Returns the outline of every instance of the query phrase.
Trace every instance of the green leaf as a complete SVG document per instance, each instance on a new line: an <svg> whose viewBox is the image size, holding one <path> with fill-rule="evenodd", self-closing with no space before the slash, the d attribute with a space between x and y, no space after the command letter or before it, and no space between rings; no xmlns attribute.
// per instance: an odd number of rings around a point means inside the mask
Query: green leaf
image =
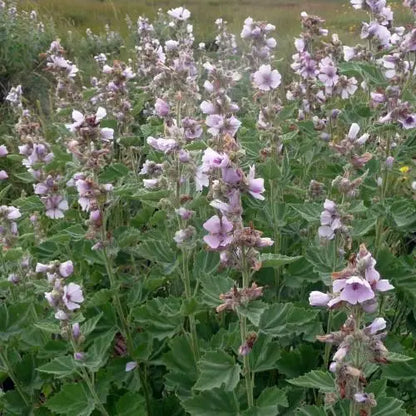
<svg viewBox="0 0 416 416"><path fill-rule="evenodd" d="M415 202L407 199L401 199L392 203L390 207L390 212L397 227L402 228L407 228L413 226L416 222L416 206Z"/></svg>
<svg viewBox="0 0 416 416"><path fill-rule="evenodd" d="M275 386L264 389L256 401L255 407L244 412L243 413L244 416L275 416L279 414L278 406L284 407L288 407L288 402L286 394L283 390L279 389Z"/></svg>
<svg viewBox="0 0 416 416"><path fill-rule="evenodd" d="M377 380L372 382L366 387L365 391L368 393L373 393L376 398L380 398L385 396L387 382L386 378L382 380Z"/></svg>
<svg viewBox="0 0 416 416"><path fill-rule="evenodd" d="M118 163L114 163L109 166L107 166L104 170L99 176L99 180L102 184L103 183L113 182L121 178L126 176L129 172L129 169L124 164Z"/></svg>
<svg viewBox="0 0 416 416"><path fill-rule="evenodd" d="M35 195L27 197L23 198L20 198L14 201L14 205L15 205L23 212L21 213L25 212L30 213L34 211L38 211L42 212L44 210L44 206L39 197Z"/></svg>
<svg viewBox="0 0 416 416"><path fill-rule="evenodd" d="M176 254L172 247L170 243L165 240L147 240L140 244L135 250L138 255L146 259L154 262L159 263L165 266L168 274L172 273L176 264Z"/></svg>
<svg viewBox="0 0 416 416"><path fill-rule="evenodd" d="M182 328L183 318L180 312L181 300L173 297L167 298L155 298L147 302L146 304L135 309L133 313L135 320L146 328L152 336L160 340L174 335Z"/></svg>
<svg viewBox="0 0 416 416"><path fill-rule="evenodd" d="M192 416L240 416L239 405L239 401L233 392L229 392L222 389L212 389L214 390L204 391L200 394L189 399L183 402L183 406L188 413Z"/></svg>
<svg viewBox="0 0 416 416"><path fill-rule="evenodd" d="M108 331L102 335L95 337L92 346L88 349L84 363L91 371L96 372L105 365L109 357L107 353L113 341L116 331L117 330L113 329Z"/></svg>
<svg viewBox="0 0 416 416"><path fill-rule="evenodd" d="M116 407L117 412L117 416L146 416L146 409L144 397L138 393L134 392L128 392L122 396L117 402Z"/></svg>
<svg viewBox="0 0 416 416"><path fill-rule="evenodd" d="M20 248L11 248L4 252L3 255L5 261L15 261L19 259L23 256L23 252L22 248L18 247Z"/></svg>
<svg viewBox="0 0 416 416"><path fill-rule="evenodd" d="M199 278L201 275L205 275L212 276L217 272L220 261L218 253L209 251L201 251L196 255L193 267L193 274L195 278Z"/></svg>
<svg viewBox="0 0 416 416"><path fill-rule="evenodd" d="M56 378L60 378L68 376L72 374L76 371L76 365L72 356L65 356L57 357L48 363L43 365L38 368L38 371L41 372L55 375Z"/></svg>
<svg viewBox="0 0 416 416"><path fill-rule="evenodd" d="M31 173L27 172L22 172L18 173L14 173L13 175L13 178L15 178L24 183L33 183L35 182L35 178L34 177Z"/></svg>
<svg viewBox="0 0 416 416"><path fill-rule="evenodd" d="M367 219L354 221L353 225L352 236L354 237L358 237L363 236L367 234L371 231L375 229L376 220L378 220L375 218L369 218L371 219Z"/></svg>
<svg viewBox="0 0 416 416"><path fill-rule="evenodd" d="M93 332L96 327L96 326L103 315L103 312L99 312L101 313L96 314L93 318L89 319L83 323L80 327L81 334L86 337L91 333Z"/></svg>
<svg viewBox="0 0 416 416"><path fill-rule="evenodd" d="M376 397L377 402L377 406L372 410L371 415L374 416L408 416L408 414L402 407L403 403L402 401L392 397L381 397L383 398Z"/></svg>
<svg viewBox="0 0 416 416"><path fill-rule="evenodd" d="M414 357L412 357L397 353L393 352L389 352L387 356L387 360L392 363L397 362L404 362L409 361L414 359Z"/></svg>
<svg viewBox="0 0 416 416"><path fill-rule="evenodd" d="M33 305L26 303L17 303L12 305L8 305L4 304L0 305L0 340L6 341L11 337L23 331L30 321L29 318L33 316L32 314L33 310Z"/></svg>
<svg viewBox="0 0 416 416"><path fill-rule="evenodd" d="M264 311L267 307L267 304L259 300L255 300L239 306L237 310L239 314L248 318L253 325L258 326L260 322L261 317Z"/></svg>
<svg viewBox="0 0 416 416"><path fill-rule="evenodd" d="M46 403L47 408L56 414L72 416L76 415L79 416L88 416L93 412L95 405L90 393L87 388L83 383L77 383L75 384L67 384L63 386L61 390L49 399Z"/></svg>
<svg viewBox="0 0 416 416"><path fill-rule="evenodd" d="M202 359L198 363L198 367L200 371L200 374L194 388L203 391L221 387L226 391L231 391L235 388L239 381L241 371L240 367L233 358L223 351L211 351L206 353Z"/></svg>
<svg viewBox="0 0 416 416"><path fill-rule="evenodd" d="M295 415L298 416L327 416L327 414L323 408L322 407L314 406L305 406L297 409Z"/></svg>
<svg viewBox="0 0 416 416"><path fill-rule="evenodd" d="M287 351L285 350L281 351L281 356L276 365L279 372L290 378L294 378L302 375L316 368L319 363L319 353L311 344L302 344L294 348ZM289 338L288 343L290 346L293 341Z"/></svg>
<svg viewBox="0 0 416 416"><path fill-rule="evenodd" d="M232 289L235 283L232 279L226 276L220 276L216 275L212 276L206 275L200 277L202 288L201 292L202 294L202 302L208 306L214 308L221 304L222 302L219 297L220 295L225 293Z"/></svg>
<svg viewBox="0 0 416 416"><path fill-rule="evenodd" d="M197 379L197 368L190 342L188 338L184 336L176 337L169 342L169 352L163 355L162 359L169 373L165 377L167 390L176 391L180 398L189 398L191 390Z"/></svg>
<svg viewBox="0 0 416 416"><path fill-rule="evenodd" d="M271 341L271 337L266 336L260 333L255 343L253 348L249 355L250 360L250 364L252 371L256 373L266 371L272 370L277 368L277 362L281 356L279 343Z"/></svg>
<svg viewBox="0 0 416 416"><path fill-rule="evenodd" d="M414 380L416 372L416 360L401 362L397 362L383 367L383 376L390 380L397 381Z"/></svg>
<svg viewBox="0 0 416 416"><path fill-rule="evenodd" d="M269 308L263 312L260 320L259 327L260 331L268 335L280 337L304 333L312 325L314 325L318 311L313 311L297 307L290 303L276 303L269 306Z"/></svg>
<svg viewBox="0 0 416 416"><path fill-rule="evenodd" d="M323 206L322 204L312 203L305 203L301 204L291 204L290 206L305 220L309 223L319 222L320 218L321 211L323 210Z"/></svg>
<svg viewBox="0 0 416 416"><path fill-rule="evenodd" d="M314 370L310 372L295 379L289 380L287 381L290 383L297 386L302 387L318 389L324 392L332 392L336 391L335 382L332 376L328 373L323 371Z"/></svg>
<svg viewBox="0 0 416 416"><path fill-rule="evenodd" d="M285 255L268 253L265 253L260 255L260 259L263 267L270 267L275 268L288 264L292 263L302 258L302 256L298 256L290 257Z"/></svg>

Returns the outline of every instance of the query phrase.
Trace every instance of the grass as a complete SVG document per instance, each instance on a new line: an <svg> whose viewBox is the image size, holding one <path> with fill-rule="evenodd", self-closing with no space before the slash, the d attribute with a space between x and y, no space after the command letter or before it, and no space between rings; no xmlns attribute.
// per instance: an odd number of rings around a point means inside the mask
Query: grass
<svg viewBox="0 0 416 416"><path fill-rule="evenodd" d="M277 26L276 37L278 41L277 57L281 62L278 68L285 73L288 69L289 61L294 49L293 44L293 37L298 35L300 31L300 13L305 10L310 14L316 14L324 18L328 22L326 26L331 33L338 33L342 41L347 44L358 38L362 20L369 20L364 12L354 10L351 6L349 0L190 0L20 0L26 9L35 8L42 15L52 16L56 23L56 27L60 36L66 39L68 30L72 31L71 39L80 39L80 35L84 34L86 28L90 28L95 33L102 33L106 24L126 37L128 30L124 20L127 14L134 23L141 14L153 18L159 8L166 10L184 4L191 12L197 42L213 41L215 28L214 22L216 18L221 17L228 21L230 29L233 33L239 34L244 20L248 15L257 20L265 20ZM409 21L409 14L401 5L401 0L391 0L389 3L395 12L395 21ZM134 36L129 38L134 42Z"/></svg>
<svg viewBox="0 0 416 416"><path fill-rule="evenodd" d="M228 21L232 30L238 34L241 29L243 20L248 16L261 20L266 20L276 25L280 36L290 37L299 32L299 13L304 10L312 14L319 14L324 18L331 19L330 29L337 29L341 32L347 32L354 25L360 22L359 13L355 13L346 0L312 0L308 1L300 0L189 0L182 3L191 10L194 22L199 22L195 29L199 39L211 39L214 26L214 20L220 16ZM180 5L182 1L174 0L45 0L30 1L24 0L25 7L35 7L44 13L51 14L62 22L68 27L73 27L84 30L88 27L97 32L102 31L105 24L109 24L112 28L124 30L124 19L127 14L135 21L139 15L155 16L158 8L168 9Z"/></svg>

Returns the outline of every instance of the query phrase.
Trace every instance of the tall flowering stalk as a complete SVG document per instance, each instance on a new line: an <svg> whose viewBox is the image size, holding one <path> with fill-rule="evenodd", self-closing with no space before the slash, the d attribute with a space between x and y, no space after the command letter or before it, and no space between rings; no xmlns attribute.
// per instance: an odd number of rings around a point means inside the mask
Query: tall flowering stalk
<svg viewBox="0 0 416 416"><path fill-rule="evenodd" d="M74 360L80 362L80 370L83 381L86 383L97 408L103 416L108 416L109 414L103 405L97 393L94 383L93 375L82 364L85 358L85 354L80 349L84 338L81 333L79 324L78 322L71 324L70 322L76 312L80 309L84 299L83 291L80 285L72 282L66 284L66 279L70 277L73 273L74 269L72 261L69 260L61 263L57 261L46 264L38 263L36 266L36 273L46 274L48 282L52 290L49 292L45 292L45 298L50 306L55 312L54 316L60 322L61 336L69 342L73 349L73 354Z"/></svg>
<svg viewBox="0 0 416 416"><path fill-rule="evenodd" d="M338 347L333 357L329 370L335 374L340 399L350 399L350 415L354 416L358 413L368 415L377 403L374 395L365 393L366 379L364 373L364 368L367 362L380 363L388 363L388 351L382 341L387 332L382 332L386 327L386 322L383 317L378 317L369 324L366 314L372 314L377 310L378 294L394 289L387 279L382 279L375 268L376 262L363 243L356 256L350 260L348 267L340 272L333 273L332 292L324 293L316 291L311 292L309 301L312 306L327 306L330 310L337 309L344 309L349 317L339 331L332 332L317 338L321 341Z"/></svg>
<svg viewBox="0 0 416 416"><path fill-rule="evenodd" d="M236 312L239 318L241 342L239 353L243 358L243 372L245 380L248 407L252 408L254 404L254 375L251 370L249 356L257 337L256 333L248 331L248 324L246 316L238 311L238 306L244 305L262 295L262 287L258 287L252 280L254 271L261 269L258 248L267 247L274 243L271 239L261 237L262 233L251 226L245 228L242 217L243 209L241 199L241 193L247 193L255 199L264 200L264 179L255 177L255 166L251 167L247 176L239 166L239 145L229 132L221 133L217 131L213 143L220 152L210 148L206 149L202 161L202 172L209 175L211 186L210 195L212 199L211 206L217 209L218 215L214 215L203 224L204 229L209 233L203 237L210 250L219 251L222 267L238 270L242 274L241 288L236 286L219 298L224 302L217 309L217 313L229 308Z"/></svg>

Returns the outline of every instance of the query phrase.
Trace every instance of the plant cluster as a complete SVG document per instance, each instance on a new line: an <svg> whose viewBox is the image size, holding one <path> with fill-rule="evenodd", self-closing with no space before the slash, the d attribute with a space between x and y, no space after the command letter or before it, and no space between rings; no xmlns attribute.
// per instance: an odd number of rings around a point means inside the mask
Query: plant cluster
<svg viewBox="0 0 416 416"><path fill-rule="evenodd" d="M37 58L49 87L47 113L27 99L25 88L17 82L5 93L5 102L14 124L0 138L0 413L6 415L140 415L245 416L306 415L395 416L416 415L416 352L416 270L414 235L416 231L416 97L413 92L416 63L416 2L405 0L410 22L406 27L394 26L393 9L383 0L350 0L351 7L368 12L356 46L344 45L337 34L330 34L322 18L301 12L301 33L295 38L290 73L279 72L278 32L273 24L247 17L239 37L229 32L226 20L216 19L215 45L195 44L190 11L183 6L160 12L154 22L142 16L126 25L136 38L136 49L125 51L122 36L107 27L105 37L86 32L93 72L89 78L82 69L72 40L52 40ZM27 23L43 40L44 27L37 16L0 1L0 32L19 30Z"/></svg>

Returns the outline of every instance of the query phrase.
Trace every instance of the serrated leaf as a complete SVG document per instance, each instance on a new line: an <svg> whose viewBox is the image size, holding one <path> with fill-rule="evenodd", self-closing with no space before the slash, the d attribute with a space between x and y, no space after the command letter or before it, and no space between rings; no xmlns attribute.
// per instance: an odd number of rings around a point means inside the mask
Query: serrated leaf
<svg viewBox="0 0 416 416"><path fill-rule="evenodd" d="M305 406L297 409L295 415L298 416L327 416L327 414L323 408L322 407L314 406Z"/></svg>
<svg viewBox="0 0 416 416"><path fill-rule="evenodd" d="M117 416L145 416L147 415L144 397L138 393L134 392L128 392L122 396L117 402L116 407L117 412Z"/></svg>
<svg viewBox="0 0 416 416"><path fill-rule="evenodd" d="M115 328L101 335L94 338L92 345L87 351L86 358L83 364L91 370L91 371L96 372L105 365L109 357L107 352L111 345L113 341L116 332Z"/></svg>
<svg viewBox="0 0 416 416"><path fill-rule="evenodd" d="M264 311L267 307L267 304L259 300L249 302L245 305L241 305L237 308L237 312L241 315L247 317L248 319L253 325L258 326L260 322L261 317Z"/></svg>
<svg viewBox="0 0 416 416"><path fill-rule="evenodd" d="M191 390L197 379L197 368L190 342L188 338L184 336L176 337L169 342L169 351L163 357L163 361L169 373L165 376L167 390L173 390L182 398L189 398Z"/></svg>
<svg viewBox="0 0 416 416"><path fill-rule="evenodd" d="M57 357L48 363L41 366L37 369L40 372L51 374L55 375L56 378L60 378L68 376L72 374L76 371L76 365L73 357L67 355L65 356Z"/></svg>
<svg viewBox="0 0 416 416"><path fill-rule="evenodd" d="M218 253L209 251L201 251L196 255L193 267L193 274L195 278L199 278L202 275L213 276L217 271L220 263L220 259Z"/></svg>
<svg viewBox="0 0 416 416"><path fill-rule="evenodd" d="M47 408L56 414L72 416L76 415L79 416L88 416L93 412L95 405L90 393L87 388L83 383L78 383L74 384L64 384L61 390L50 398L46 403Z"/></svg>
<svg viewBox="0 0 416 416"><path fill-rule="evenodd" d="M227 276L218 276L216 275L212 276L206 275L200 277L202 288L201 292L202 294L202 302L208 306L214 308L221 304L222 302L219 297L222 294L227 292L234 286L235 282Z"/></svg>
<svg viewBox="0 0 416 416"><path fill-rule="evenodd" d="M183 402L183 406L188 413L192 416L240 416L239 406L239 402L234 392L229 392L222 389L212 389L214 390L205 391Z"/></svg>
<svg viewBox="0 0 416 416"><path fill-rule="evenodd" d="M201 391L210 390L214 388L222 388L226 391L232 391L239 382L241 369L240 367L233 358L223 351L211 351L206 353L202 359L198 362L198 366L200 373L194 388Z"/></svg>
<svg viewBox="0 0 416 416"><path fill-rule="evenodd" d="M318 389L324 392L332 392L336 391L335 382L332 376L328 373L323 371L314 370L310 372L295 379L288 380L289 383L300 387L311 388Z"/></svg>
<svg viewBox="0 0 416 416"><path fill-rule="evenodd" d="M292 257L280 254L266 253L264 253L260 255L260 260L262 264L263 267L270 267L274 268L282 266L288 264L292 263L302 258L302 256L294 256Z"/></svg>
<svg viewBox="0 0 416 416"><path fill-rule="evenodd" d="M319 222L321 213L323 209L323 205L322 204L312 203L305 203L303 204L291 204L290 207L295 210L297 214L298 214L305 220L309 223L317 223Z"/></svg>
<svg viewBox="0 0 416 416"><path fill-rule="evenodd" d="M295 334L299 334L306 331L310 323L311 326L314 322L318 312L296 307L290 303L277 303L269 306L269 308L262 313L259 325L259 330L268 335L279 337L287 336Z"/></svg>
<svg viewBox="0 0 416 416"><path fill-rule="evenodd" d="M397 381L414 380L416 372L416 360L411 360L413 361L399 362L393 363L384 367L383 368L383 376L390 380Z"/></svg>
<svg viewBox="0 0 416 416"><path fill-rule="evenodd" d="M358 220L353 223L352 236L354 237L358 237L363 236L369 233L370 231L375 230L376 218L372 218L368 219Z"/></svg>
<svg viewBox="0 0 416 416"><path fill-rule="evenodd" d="M81 332L82 335L86 337L92 332L93 332L96 326L103 315L103 312L101 312L96 315L93 318L89 319L82 324L80 328Z"/></svg>
<svg viewBox="0 0 416 416"><path fill-rule="evenodd" d="M6 341L12 336L17 334L25 329L25 328L29 323L32 316L33 309L33 305L25 303L17 303L12 305L8 305L4 304L0 305L0 340Z"/></svg>
<svg viewBox="0 0 416 416"><path fill-rule="evenodd" d="M277 368L277 362L281 356L279 344L271 341L271 337L268 337L260 333L259 336L255 343L251 352L249 356L251 369L255 373L271 370Z"/></svg>
<svg viewBox="0 0 416 416"><path fill-rule="evenodd" d="M388 361L392 363L397 362L404 362L409 361L414 359L414 357L412 357L397 353L393 352L389 352L386 357Z"/></svg>
<svg viewBox="0 0 416 416"><path fill-rule="evenodd" d="M408 416L408 414L402 407L403 403L402 401L392 397L386 397L378 398L377 396L377 406L372 410L371 415L374 416Z"/></svg>
<svg viewBox="0 0 416 416"><path fill-rule="evenodd" d="M288 351L285 350L281 351L281 356L276 365L279 372L290 378L294 378L302 375L316 368L319 363L319 354L313 345L308 344L302 344ZM290 345L291 340L287 341Z"/></svg>
<svg viewBox="0 0 416 416"><path fill-rule="evenodd" d="M99 179L101 183L110 183L115 181L126 176L129 172L129 169L124 164L118 163L114 163L109 166L107 166L101 174L100 173Z"/></svg>
<svg viewBox="0 0 416 416"><path fill-rule="evenodd" d="M140 256L146 259L154 262L172 266L176 263L176 254L173 250L171 245L167 241L157 240L147 240L142 243L136 248L135 252ZM172 272L173 270L169 271Z"/></svg>
<svg viewBox="0 0 416 416"><path fill-rule="evenodd" d="M373 393L376 398L380 398L385 396L387 382L386 378L382 380L377 380L370 383L365 389L366 393Z"/></svg>
<svg viewBox="0 0 416 416"><path fill-rule="evenodd" d="M148 332L154 337L160 340L174 335L182 328L183 318L180 312L180 299L171 297L169 298L155 298L147 302L146 304L135 309L133 314L136 321L137 322L145 327Z"/></svg>
<svg viewBox="0 0 416 416"><path fill-rule="evenodd" d="M416 205L414 202L407 199L402 199L396 201L391 204L390 208L390 212L392 216L394 221L399 228L405 228L413 226L416 222Z"/></svg>
<svg viewBox="0 0 416 416"><path fill-rule="evenodd" d="M258 398L254 407L242 413L245 416L275 416L279 414L278 406L284 407L288 407L288 402L286 394L283 390L279 389L275 386L264 389Z"/></svg>

